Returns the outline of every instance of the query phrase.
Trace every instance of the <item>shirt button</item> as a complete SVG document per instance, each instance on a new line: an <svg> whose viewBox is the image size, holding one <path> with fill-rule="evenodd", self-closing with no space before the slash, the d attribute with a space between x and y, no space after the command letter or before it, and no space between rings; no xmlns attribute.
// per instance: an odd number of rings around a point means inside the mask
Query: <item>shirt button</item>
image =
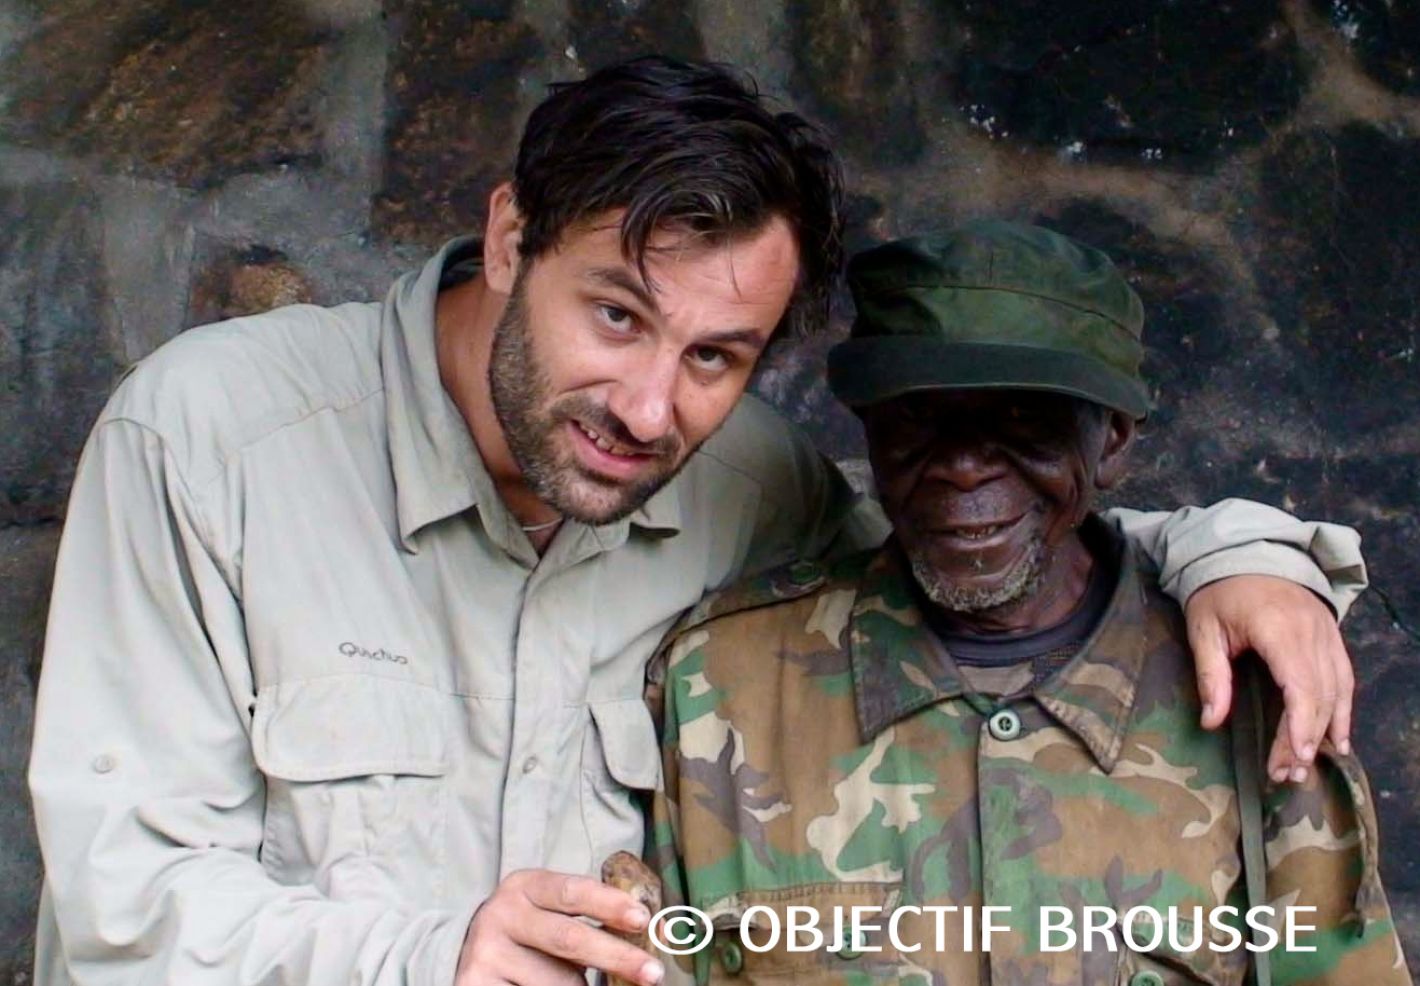
<svg viewBox="0 0 1420 986"><path fill-rule="evenodd" d="M718 949L719 960L726 973L732 976L738 975L743 968L744 962L743 954L739 944L733 941L726 941Z"/></svg>
<svg viewBox="0 0 1420 986"><path fill-rule="evenodd" d="M1163 978L1159 973L1146 970L1135 973L1129 980L1129 986L1165 986Z"/></svg>
<svg viewBox="0 0 1420 986"><path fill-rule="evenodd" d="M530 756L522 763L522 772L525 774L530 774L539 766L539 759L535 756Z"/></svg>
<svg viewBox="0 0 1420 986"><path fill-rule="evenodd" d="M96 773L103 774L111 772L116 767L116 761L111 755L103 754L96 757L92 762L92 768Z"/></svg>
<svg viewBox="0 0 1420 986"><path fill-rule="evenodd" d="M1002 741L1009 741L1019 736L1021 729L1021 721L1019 715L1011 709L1004 709L996 712L988 719L988 730L995 739Z"/></svg>

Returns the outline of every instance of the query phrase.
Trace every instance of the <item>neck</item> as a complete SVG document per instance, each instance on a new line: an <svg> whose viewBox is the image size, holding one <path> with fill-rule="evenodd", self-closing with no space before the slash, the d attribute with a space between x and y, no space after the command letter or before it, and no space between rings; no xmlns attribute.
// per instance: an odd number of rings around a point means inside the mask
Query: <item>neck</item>
<svg viewBox="0 0 1420 986"><path fill-rule="evenodd" d="M968 612L959 612L938 608L947 624L955 630L976 635L1003 634L1019 635L1046 629L1065 621L1079 605L1086 593L1095 562L1091 552L1073 529L1066 540L1049 552L1035 590L1023 597L990 609Z"/></svg>
<svg viewBox="0 0 1420 986"><path fill-rule="evenodd" d="M442 385L462 415L500 499L522 527L538 526L557 519L558 513L533 493L512 455L493 405L489 376L494 332L508 301L507 296L492 290L481 275L439 293L436 305L436 351ZM552 527L529 533L530 539L540 551L556 532Z"/></svg>

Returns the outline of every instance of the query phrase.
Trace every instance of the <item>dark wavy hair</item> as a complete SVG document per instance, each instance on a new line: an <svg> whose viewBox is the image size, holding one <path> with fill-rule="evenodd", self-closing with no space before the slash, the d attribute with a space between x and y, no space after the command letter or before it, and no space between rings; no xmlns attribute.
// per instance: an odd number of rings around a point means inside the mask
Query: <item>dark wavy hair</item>
<svg viewBox="0 0 1420 986"><path fill-rule="evenodd" d="M821 130L792 112L772 112L752 78L721 65L649 55L603 68L580 82L555 84L551 95L532 112L520 143L514 177L514 194L525 223L520 248L523 259L532 259L554 247L569 228L608 210L625 209L621 230L623 252L645 273L647 242L658 229L684 230L713 244L756 232L775 216L785 219L796 236L800 257L799 281L779 328L798 334L812 333L828 323L829 305L843 264L841 167Z"/></svg>

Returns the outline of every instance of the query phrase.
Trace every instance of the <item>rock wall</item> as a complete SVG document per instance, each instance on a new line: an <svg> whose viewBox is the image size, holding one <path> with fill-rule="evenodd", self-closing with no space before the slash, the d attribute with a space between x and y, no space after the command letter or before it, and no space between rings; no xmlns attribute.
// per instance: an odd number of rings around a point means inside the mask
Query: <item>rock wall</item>
<svg viewBox="0 0 1420 986"><path fill-rule="evenodd" d="M839 138L851 179L853 245L988 213L1041 221L1109 249L1128 271L1150 309L1148 369L1158 400L1123 501L1163 506L1240 494L1360 528L1375 585L1347 624L1361 683L1356 730L1371 771L1388 852L1384 868L1414 965L1420 962L1420 696L1420 380L1420 278L1420 0L1020 0L462 0L0 0L0 396L0 957L0 979L27 983L39 866L23 778L52 562L77 453L117 373L189 325L290 302L371 298L447 235L479 227L488 190L506 173L523 118L550 83L647 49L726 60L752 70L764 89L828 125ZM779 349L756 384L861 476L861 438L853 418L833 405L822 380L826 338Z"/></svg>

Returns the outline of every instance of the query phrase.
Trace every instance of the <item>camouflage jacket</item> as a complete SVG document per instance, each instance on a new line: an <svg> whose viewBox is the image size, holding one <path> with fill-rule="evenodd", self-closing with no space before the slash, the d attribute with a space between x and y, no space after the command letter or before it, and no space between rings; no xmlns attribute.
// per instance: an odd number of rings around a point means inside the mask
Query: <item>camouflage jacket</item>
<svg viewBox="0 0 1420 986"><path fill-rule="evenodd" d="M663 701L663 785L654 802L650 851L665 880L667 900L697 907L714 919L715 939L686 963L700 983L857 984L872 983L1145 986L1196 983L1230 986L1247 982L1248 954L1221 928L1191 925L1192 908L1247 907L1239 844L1240 827L1229 735L1204 731L1180 609L1125 555L1107 613L1068 665L1033 688L992 700L964 686L962 673L924 622L895 551L884 549L843 560L829 569L801 562L709 598L682 620L652 664L651 701ZM1410 984L1377 870L1377 830L1369 788L1357 762L1327 747L1307 784L1264 791L1268 898L1273 906L1316 907L1295 920L1317 927L1294 942L1315 951L1272 949L1274 983ZM1090 905L1122 915L1139 905L1182 919L1157 947L1139 952L1124 946L1118 928L1061 951L1063 931L1046 938L1040 906L1065 907L1078 934ZM784 929L794 907L816 909L826 947L791 952L787 931L763 954L741 945L740 918L753 907L750 937L763 946L775 922ZM833 907L866 906L860 937L837 933ZM981 906L1008 907L990 920L1010 928L980 947ZM1146 912L1136 910L1133 940L1146 950L1151 944ZM887 917L902 910L893 943Z"/></svg>

